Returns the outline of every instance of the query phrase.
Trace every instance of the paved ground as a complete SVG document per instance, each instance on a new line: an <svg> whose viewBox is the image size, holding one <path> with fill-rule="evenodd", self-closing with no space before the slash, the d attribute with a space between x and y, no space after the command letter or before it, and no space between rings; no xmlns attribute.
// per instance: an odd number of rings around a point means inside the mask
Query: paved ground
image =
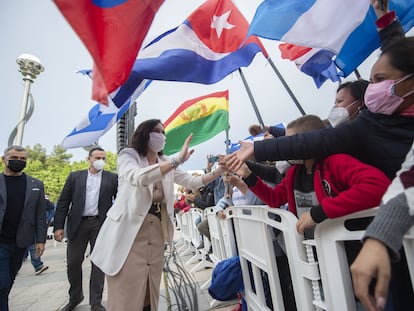
<svg viewBox="0 0 414 311"><path fill-rule="evenodd" d="M17 277L14 285L10 294L9 306L11 311L53 311L58 310L67 303L67 298L68 284L66 274L66 248L65 243L57 243L48 239L45 253L42 259L45 265L49 266L48 270L39 275L35 275L29 259L25 261ZM214 303L207 290L201 288L210 278L212 270L211 268L192 273L189 271L199 263L185 264L192 256L192 254L178 256L176 259L177 263L181 261L190 278L187 284L194 289L196 293L190 302L196 301L196 303L188 303L188 311L201 311L212 310L229 311L234 308L234 302L220 305ZM182 303L179 309L175 304L173 290L165 291L164 280L160 281L161 295L159 311L166 311L183 310ZM86 257L84 264L84 290L85 300L74 310L79 311L90 310L88 298L88 287L90 268L90 262ZM172 262L170 265L172 271L178 271L177 267ZM104 292L103 306L106 306L106 286ZM168 304L165 297L170 297L171 304ZM179 287L182 289L187 286L181 284ZM178 232L176 241L180 237ZM190 293L185 299L193 295Z"/></svg>

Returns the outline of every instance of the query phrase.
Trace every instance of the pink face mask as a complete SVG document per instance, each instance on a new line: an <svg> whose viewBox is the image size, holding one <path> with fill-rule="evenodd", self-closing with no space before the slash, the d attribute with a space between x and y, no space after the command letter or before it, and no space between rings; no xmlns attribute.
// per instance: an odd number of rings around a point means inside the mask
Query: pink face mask
<svg viewBox="0 0 414 311"><path fill-rule="evenodd" d="M387 115L392 115L398 107L399 107L406 97L414 93L414 90L409 92L403 96L398 96L394 94L394 86L400 83L413 76L413 74L409 74L396 81L392 80L386 80L376 83L370 83L367 88L365 93L364 100L365 104L370 111L374 113L386 114Z"/></svg>

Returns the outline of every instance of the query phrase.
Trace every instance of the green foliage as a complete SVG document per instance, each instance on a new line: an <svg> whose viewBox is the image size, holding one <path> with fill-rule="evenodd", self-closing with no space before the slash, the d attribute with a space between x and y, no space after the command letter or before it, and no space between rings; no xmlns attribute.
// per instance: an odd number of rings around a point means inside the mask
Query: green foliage
<svg viewBox="0 0 414 311"><path fill-rule="evenodd" d="M45 193L49 193L51 202L56 202L67 178L70 172L78 170L83 170L89 168L89 162L85 160L70 162L73 155L68 153L66 149L62 148L60 145L56 145L50 155L47 155L46 150L39 143L32 147L28 146L24 147L28 150L29 158L24 172L43 181L45 188ZM116 169L117 155L108 151L106 153L107 158L106 161L105 170L116 173ZM0 166L0 170L4 172L4 164L1 160ZM85 159L87 155L85 152Z"/></svg>

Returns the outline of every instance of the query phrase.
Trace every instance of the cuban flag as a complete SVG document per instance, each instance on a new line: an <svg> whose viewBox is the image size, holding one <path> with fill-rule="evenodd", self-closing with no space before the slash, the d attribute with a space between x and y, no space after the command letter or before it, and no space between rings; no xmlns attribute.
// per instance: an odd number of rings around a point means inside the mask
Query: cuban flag
<svg viewBox="0 0 414 311"><path fill-rule="evenodd" d="M157 11L164 0L54 0L55 4L78 35L90 53L95 63L94 70L94 99L107 104L107 96L125 82L128 78L139 50Z"/></svg>
<svg viewBox="0 0 414 311"><path fill-rule="evenodd" d="M250 25L231 0L209 0L196 9L181 25L164 33L156 38L140 51L134 65L130 76L123 86L128 86L120 91L114 98L116 105L124 102L129 96L127 89L131 90L140 84L143 79L189 82L205 84L212 84L221 80L238 68L248 66L258 52L262 52L267 59L267 54L259 39L254 36L246 37Z"/></svg>
<svg viewBox="0 0 414 311"><path fill-rule="evenodd" d="M104 105L100 103L95 104L91 109L86 117L82 119L79 123L63 140L61 144L65 149L83 147L89 146L98 141L100 137L104 135L107 131L113 127L129 108L130 106L149 85L152 81L148 80L144 80L138 88L137 87L125 103L118 108L115 104L111 97L112 96L116 95L117 91L113 92L109 98L108 96L108 105ZM84 74L88 74L91 72L83 71Z"/></svg>
<svg viewBox="0 0 414 311"><path fill-rule="evenodd" d="M266 0L259 5L248 33L263 37L297 45L325 50L332 53L331 61L338 69L338 75L345 78L356 69L380 44L375 24L376 16L374 11L370 4L370 0ZM414 0L390 0L389 6L391 10L395 10L406 32L414 25ZM334 68L329 66L325 68Z"/></svg>

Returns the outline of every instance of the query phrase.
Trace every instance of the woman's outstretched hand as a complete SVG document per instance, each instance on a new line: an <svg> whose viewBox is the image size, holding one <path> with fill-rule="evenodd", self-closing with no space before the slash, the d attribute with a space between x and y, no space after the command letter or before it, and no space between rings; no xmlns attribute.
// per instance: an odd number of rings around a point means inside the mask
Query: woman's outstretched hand
<svg viewBox="0 0 414 311"><path fill-rule="evenodd" d="M235 153L239 159L243 162L244 162L247 160L254 158L254 143L250 141L239 141L240 145L240 149L235 152Z"/></svg>
<svg viewBox="0 0 414 311"><path fill-rule="evenodd" d="M190 134L186 139L183 145L179 154L179 160L182 164L183 163L188 160L193 153L194 151L194 149L189 150L189 146L192 140L193 134Z"/></svg>

